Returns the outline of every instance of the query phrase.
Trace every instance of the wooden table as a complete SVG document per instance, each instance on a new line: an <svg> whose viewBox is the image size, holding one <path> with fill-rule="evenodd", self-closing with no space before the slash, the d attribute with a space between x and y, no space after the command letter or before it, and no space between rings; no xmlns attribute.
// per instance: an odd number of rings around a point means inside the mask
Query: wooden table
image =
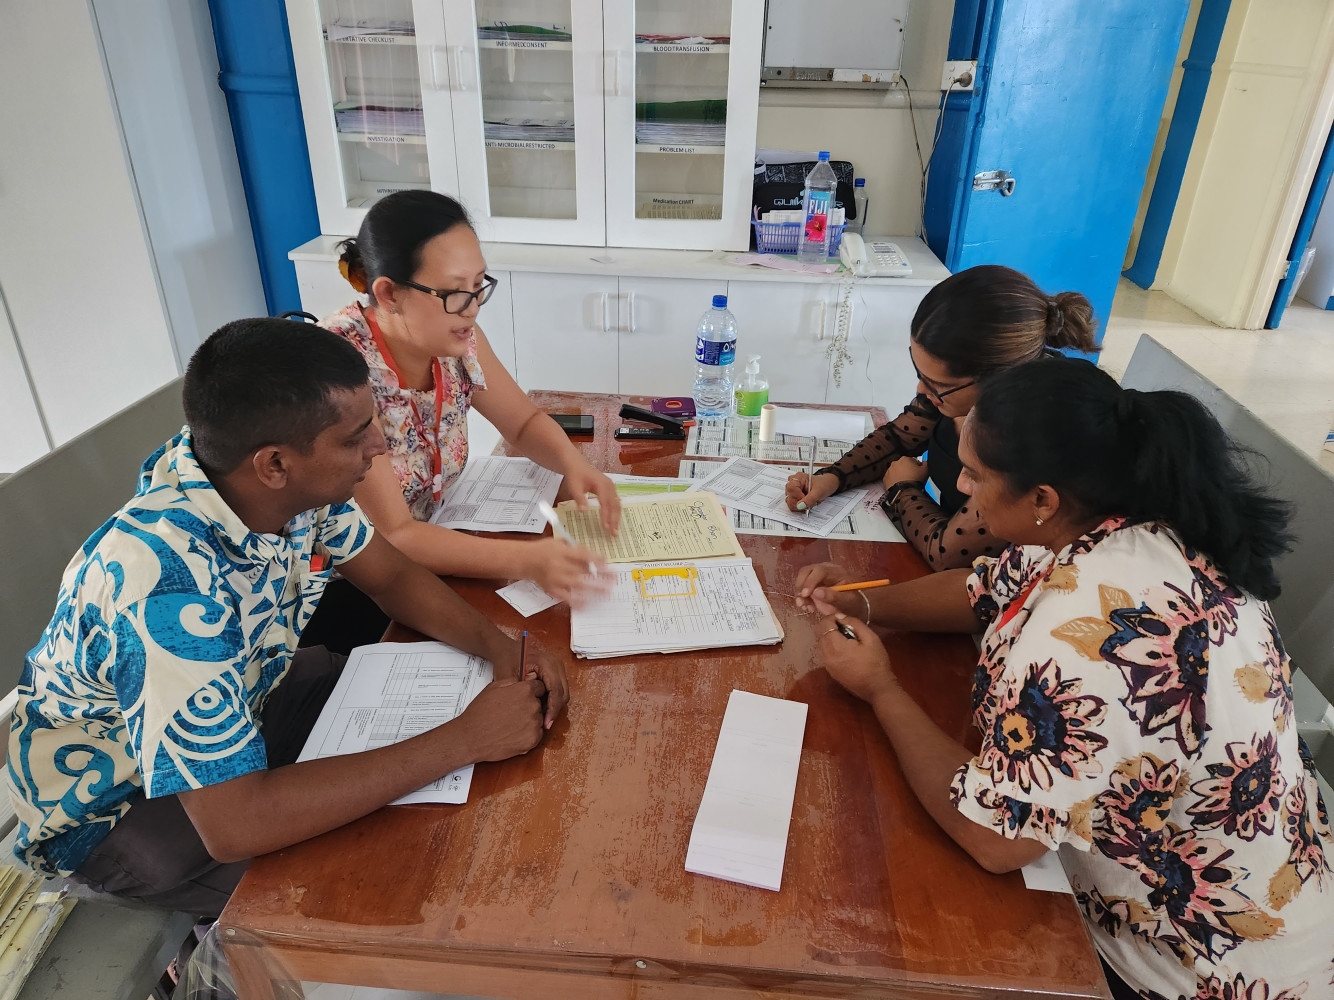
<svg viewBox="0 0 1334 1000"><path fill-rule="evenodd" d="M798 614L786 592L799 566L829 558L845 564L860 578L910 579L927 571L911 547L802 537L741 536L787 635L782 646L579 661L569 653L569 611L563 604L525 621L494 593L500 581L459 581L454 585L476 607L512 633L526 626L545 648L566 655L573 700L540 747L518 759L477 765L467 804L390 807L315 839L255 860L221 918L224 939L244 1000L273 997L273 980L305 980L513 998L738 1000L743 997L1108 997L1095 952L1070 896L1027 890L1019 874L989 875L943 834L915 800L871 711L837 687L819 665L811 617ZM733 688L806 702L809 709L781 891L772 892L685 873L684 857L728 696ZM948 733L976 747L968 716L975 651L967 637L887 633L887 644L905 686ZM537 392L535 400L549 412L594 413L598 435L580 446L601 469L675 476L681 442L614 442L619 397Z"/></svg>

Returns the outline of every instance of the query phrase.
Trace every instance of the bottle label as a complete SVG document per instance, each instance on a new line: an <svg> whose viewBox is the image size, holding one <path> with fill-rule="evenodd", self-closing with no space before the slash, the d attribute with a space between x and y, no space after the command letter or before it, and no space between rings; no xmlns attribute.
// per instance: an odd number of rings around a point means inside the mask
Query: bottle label
<svg viewBox="0 0 1334 1000"><path fill-rule="evenodd" d="M821 244L825 243L827 236L827 223L832 193L825 191L817 191L807 193L805 208L806 216L804 230L804 237L807 242Z"/></svg>
<svg viewBox="0 0 1334 1000"><path fill-rule="evenodd" d="M696 363L713 366L722 366L731 365L734 361L736 340L720 341L708 341L701 337L697 337L695 355Z"/></svg>
<svg viewBox="0 0 1334 1000"><path fill-rule="evenodd" d="M760 416L762 406L768 402L768 388L755 390L735 389L735 408L738 415L754 417Z"/></svg>

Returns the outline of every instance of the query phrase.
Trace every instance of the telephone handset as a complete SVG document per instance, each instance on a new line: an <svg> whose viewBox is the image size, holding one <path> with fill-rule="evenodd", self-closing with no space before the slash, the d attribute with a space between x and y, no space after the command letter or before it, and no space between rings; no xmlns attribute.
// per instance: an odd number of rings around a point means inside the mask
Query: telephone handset
<svg viewBox="0 0 1334 1000"><path fill-rule="evenodd" d="M858 234L845 232L841 238L839 253L841 262L857 277L885 276L905 277L912 275L912 269L901 249L896 244L874 240L868 245Z"/></svg>

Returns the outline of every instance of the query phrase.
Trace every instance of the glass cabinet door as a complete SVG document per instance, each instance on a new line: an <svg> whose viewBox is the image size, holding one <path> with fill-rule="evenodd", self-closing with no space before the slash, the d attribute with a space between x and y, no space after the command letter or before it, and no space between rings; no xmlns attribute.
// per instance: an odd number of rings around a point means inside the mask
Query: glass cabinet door
<svg viewBox="0 0 1334 1000"><path fill-rule="evenodd" d="M601 67L601 4L587 0L446 0L445 15L452 56L453 111L461 196L483 239L600 244L604 242Z"/></svg>
<svg viewBox="0 0 1334 1000"><path fill-rule="evenodd" d="M406 189L456 189L447 77L434 82L429 75L444 54L443 17L424 1L417 10L412 0L288 0L289 17L323 231L331 234L354 233L366 209L385 194Z"/></svg>
<svg viewBox="0 0 1334 1000"><path fill-rule="evenodd" d="M608 88L608 241L612 245L745 249L750 238L747 226L758 96L763 0L627 0L607 6Z"/></svg>

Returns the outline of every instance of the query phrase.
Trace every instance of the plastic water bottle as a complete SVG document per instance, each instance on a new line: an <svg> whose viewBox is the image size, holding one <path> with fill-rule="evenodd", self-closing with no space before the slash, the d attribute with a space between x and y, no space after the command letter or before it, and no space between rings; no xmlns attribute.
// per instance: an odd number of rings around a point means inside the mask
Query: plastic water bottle
<svg viewBox="0 0 1334 1000"><path fill-rule="evenodd" d="M857 219L858 233L864 235L868 203L865 178L857 177L854 181L854 202Z"/></svg>
<svg viewBox="0 0 1334 1000"><path fill-rule="evenodd" d="M702 316L698 324L695 353L696 363L696 376L692 391L697 416L703 418L727 417L731 412L733 404L733 385L730 373L734 360L737 332L735 317L727 308L727 295L714 295L712 302L712 308Z"/></svg>
<svg viewBox="0 0 1334 1000"><path fill-rule="evenodd" d="M829 253L829 217L834 207L837 182L835 173L829 163L830 153L821 150L816 167L807 175L803 206L804 217L803 230L798 239L798 261L826 263Z"/></svg>

